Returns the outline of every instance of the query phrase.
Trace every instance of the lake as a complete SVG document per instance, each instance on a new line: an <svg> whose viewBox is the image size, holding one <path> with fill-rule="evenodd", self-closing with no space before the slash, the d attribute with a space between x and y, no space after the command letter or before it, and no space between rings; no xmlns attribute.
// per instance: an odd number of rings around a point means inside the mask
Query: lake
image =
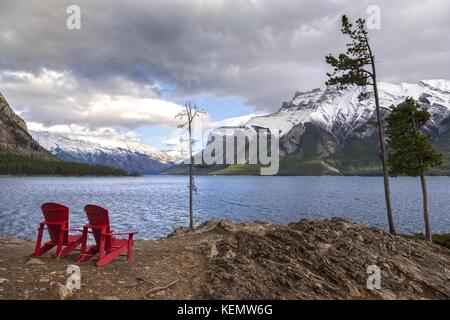
<svg viewBox="0 0 450 320"><path fill-rule="evenodd" d="M140 232L137 238L144 239L154 239L168 234L176 227L188 225L188 178L184 176L149 176L145 177L115 178L75 178L31 177L22 178L0 177L0 235L34 238L38 224L42 219L40 205L45 202L59 202L69 206L71 211L71 227L81 226L87 222L83 211L84 205L90 203L98 204L109 209L113 228L118 231L136 230ZM340 216L359 222L387 229L382 177L287 177L265 176L258 177L246 176L201 176L195 178L198 189L194 199L196 224L212 218L228 218L236 221L255 220L283 222L293 222L303 218L318 219ZM409 233L423 231L420 183L418 179L404 177L392 179L392 186L395 221L398 231ZM450 232L450 177L428 177L430 201L430 216L433 232Z"/></svg>

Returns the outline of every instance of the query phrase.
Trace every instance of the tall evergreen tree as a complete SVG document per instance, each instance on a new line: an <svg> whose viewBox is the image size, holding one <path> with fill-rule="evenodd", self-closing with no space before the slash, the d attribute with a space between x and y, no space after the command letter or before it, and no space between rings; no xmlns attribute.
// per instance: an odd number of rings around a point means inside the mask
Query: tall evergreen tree
<svg viewBox="0 0 450 320"><path fill-rule="evenodd" d="M436 151L431 144L431 134L424 133L422 129L430 118L429 112L423 108L412 98L407 98L404 103L400 104L397 108L392 107L392 112L386 119L388 125L386 131L388 138L388 164L392 175L406 175L415 177L420 176L423 198L423 212L425 228L425 239L432 242L431 229L429 220L427 187L426 183L425 172L431 167L440 165L442 161L442 155Z"/></svg>
<svg viewBox="0 0 450 320"><path fill-rule="evenodd" d="M356 22L356 26L349 22L348 16L342 16L342 25L341 32L350 38L350 42L347 45L347 52L340 54L336 57L330 54L326 57L326 62L334 68L333 73L327 73L328 81L325 83L330 86L335 86L339 89L345 89L350 86L372 86L374 97L375 102L379 140L380 153L383 171L384 185L387 214L389 230L391 234L396 234L393 218L391 194L390 190L388 166L386 161L384 132L377 83L377 78L375 60L369 41L365 20L359 18ZM361 99L369 93L367 92L362 94Z"/></svg>

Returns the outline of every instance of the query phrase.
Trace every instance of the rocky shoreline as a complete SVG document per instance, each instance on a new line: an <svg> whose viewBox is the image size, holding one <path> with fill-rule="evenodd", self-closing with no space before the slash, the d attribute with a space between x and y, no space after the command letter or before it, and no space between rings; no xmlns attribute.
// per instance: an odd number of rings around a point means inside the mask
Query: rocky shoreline
<svg viewBox="0 0 450 320"><path fill-rule="evenodd" d="M129 264L122 258L102 268L96 267L93 261L80 265L82 287L78 290L66 290L67 266L75 263L76 252L62 260L54 260L50 254L38 259L30 259L29 255L33 249L34 241L0 238L0 299L450 299L450 250L442 246L401 236L392 236L377 228L364 226L339 218L328 220L313 221L304 220L286 225L282 224L257 222L234 223L230 221L218 220L205 222L192 232L180 227L166 238L158 240L136 241L134 260ZM381 274L381 288L372 290L367 288L367 268L371 265L379 266Z"/></svg>

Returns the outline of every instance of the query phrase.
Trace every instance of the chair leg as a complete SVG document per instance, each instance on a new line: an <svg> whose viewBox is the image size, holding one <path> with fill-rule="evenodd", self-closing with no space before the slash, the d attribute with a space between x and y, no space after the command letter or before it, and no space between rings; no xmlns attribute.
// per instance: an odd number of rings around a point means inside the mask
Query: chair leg
<svg viewBox="0 0 450 320"><path fill-rule="evenodd" d="M104 256L105 250L105 242L106 240L104 235L102 233L99 247L99 253L98 251L99 259L100 260Z"/></svg>
<svg viewBox="0 0 450 320"><path fill-rule="evenodd" d="M63 249L64 234L63 227L61 227L59 234L58 242L57 245L56 258L60 257L61 254Z"/></svg>
<svg viewBox="0 0 450 320"><path fill-rule="evenodd" d="M86 254L87 241L88 235L88 229L87 227L83 227L82 239L82 243L80 253L82 254Z"/></svg>
<svg viewBox="0 0 450 320"><path fill-rule="evenodd" d="M42 255L38 253L40 253L42 239L44 228L44 227L41 223L38 228L38 234L35 246L35 249L33 253L32 254L33 258L34 257Z"/></svg>
<svg viewBox="0 0 450 320"><path fill-rule="evenodd" d="M129 239L127 243L127 260L130 261L132 260L132 256L133 240L131 239Z"/></svg>

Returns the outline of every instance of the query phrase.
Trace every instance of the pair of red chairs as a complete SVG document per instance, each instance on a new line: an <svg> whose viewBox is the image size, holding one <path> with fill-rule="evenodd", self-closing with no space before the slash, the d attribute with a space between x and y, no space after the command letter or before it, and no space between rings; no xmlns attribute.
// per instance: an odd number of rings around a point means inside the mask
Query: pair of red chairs
<svg viewBox="0 0 450 320"><path fill-rule="evenodd" d="M75 249L81 244L81 253L77 258L77 262L83 262L87 261L95 255L98 254L97 266L103 266L109 263L126 251L127 251L127 260L131 261L132 257L133 237L137 232L124 232L116 233L111 230L110 226L108 210L96 205L85 205L85 210L89 223L82 228L69 228L69 208L63 205L56 203L45 203L41 207L44 216L44 220L39 224L38 233L35 250L32 255L34 257L39 257L51 249L56 246L56 259L62 258ZM87 248L88 233L92 233L96 244ZM50 240L42 245L43 232L46 227L49 234ZM81 235L70 235L68 231L76 231L81 232ZM121 235L128 235L127 239L115 238Z"/></svg>

